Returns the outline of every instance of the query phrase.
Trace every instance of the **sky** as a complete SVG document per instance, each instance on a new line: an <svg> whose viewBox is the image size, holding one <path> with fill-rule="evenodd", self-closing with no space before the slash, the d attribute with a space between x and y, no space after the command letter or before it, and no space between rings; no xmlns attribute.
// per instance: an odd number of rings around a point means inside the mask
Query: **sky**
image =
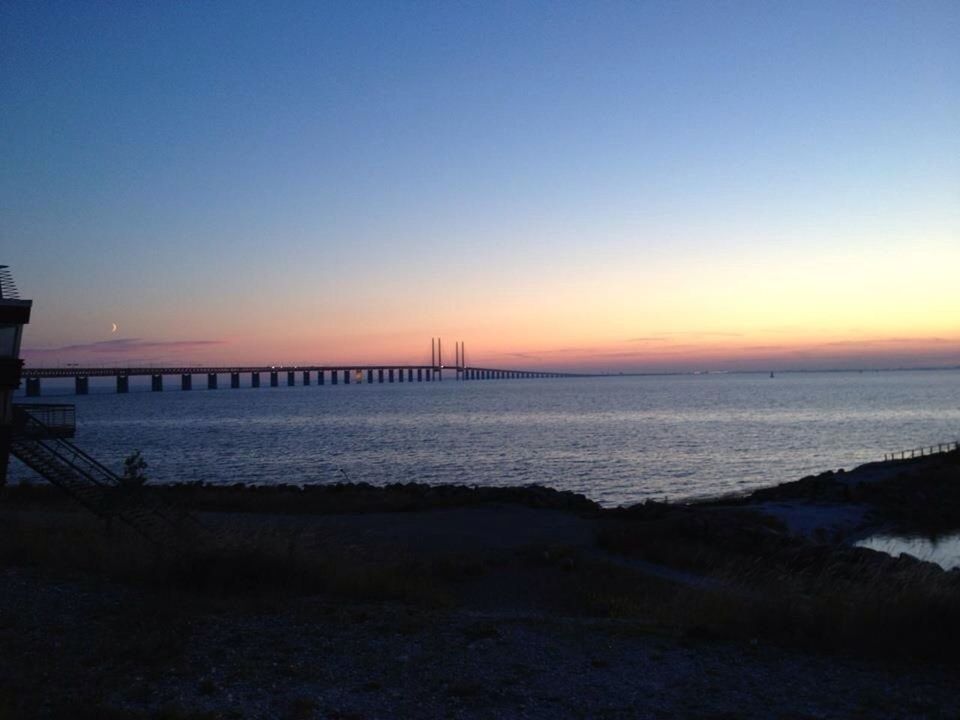
<svg viewBox="0 0 960 720"><path fill-rule="evenodd" d="M23 341L28 365L96 364L424 362L433 336L466 343L467 363L484 366L625 372L960 366L960 2L491 2L322 2L0 3L0 255L35 308Z"/></svg>

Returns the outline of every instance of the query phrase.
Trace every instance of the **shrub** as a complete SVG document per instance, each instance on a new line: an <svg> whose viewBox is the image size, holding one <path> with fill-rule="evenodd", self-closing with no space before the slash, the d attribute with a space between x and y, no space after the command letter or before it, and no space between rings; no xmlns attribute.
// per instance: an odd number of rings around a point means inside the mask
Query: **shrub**
<svg viewBox="0 0 960 720"><path fill-rule="evenodd" d="M144 471L147 467L147 462L142 458L140 450L136 450L124 459L123 463L124 467L123 475L121 477L121 484L125 487L141 487L146 483L147 479Z"/></svg>

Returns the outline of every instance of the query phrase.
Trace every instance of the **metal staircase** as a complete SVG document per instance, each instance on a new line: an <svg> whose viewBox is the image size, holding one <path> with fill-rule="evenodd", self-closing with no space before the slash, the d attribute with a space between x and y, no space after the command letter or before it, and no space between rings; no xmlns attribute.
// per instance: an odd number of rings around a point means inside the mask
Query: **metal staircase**
<svg viewBox="0 0 960 720"><path fill-rule="evenodd" d="M204 533L204 527L192 515L165 502L147 487L126 487L120 477L63 437L64 432L41 421L32 407L14 405L14 430L11 446L11 454L53 484L60 488L94 513L109 521L116 519L130 527L146 539L165 549L175 550L197 539L198 534Z"/></svg>

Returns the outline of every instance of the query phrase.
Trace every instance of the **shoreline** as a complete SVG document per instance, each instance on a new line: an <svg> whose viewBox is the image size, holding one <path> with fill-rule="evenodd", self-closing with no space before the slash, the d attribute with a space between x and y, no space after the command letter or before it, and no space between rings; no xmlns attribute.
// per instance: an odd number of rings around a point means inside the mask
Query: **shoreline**
<svg viewBox="0 0 960 720"><path fill-rule="evenodd" d="M541 487L499 488L419 485L257 486L160 486L150 489L192 512L206 529L176 551L155 547L118 522L108 526L50 486L10 486L0 490L0 705L7 717L216 718L257 717L667 717L950 717L960 714L953 638L960 634L960 571L850 545L857 530L884 525L942 528L960 517L960 452L811 476L736 498L604 508L580 495ZM865 508L858 519L836 509Z"/></svg>

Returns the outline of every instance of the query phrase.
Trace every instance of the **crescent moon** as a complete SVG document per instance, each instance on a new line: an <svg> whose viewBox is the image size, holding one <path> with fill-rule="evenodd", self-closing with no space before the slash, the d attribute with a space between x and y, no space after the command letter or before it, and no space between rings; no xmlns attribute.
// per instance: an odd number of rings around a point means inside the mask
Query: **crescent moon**
<svg viewBox="0 0 960 720"><path fill-rule="evenodd" d="M111 332L112 334L117 332L118 329L118 325L116 323L112 323L112 327Z"/></svg>

